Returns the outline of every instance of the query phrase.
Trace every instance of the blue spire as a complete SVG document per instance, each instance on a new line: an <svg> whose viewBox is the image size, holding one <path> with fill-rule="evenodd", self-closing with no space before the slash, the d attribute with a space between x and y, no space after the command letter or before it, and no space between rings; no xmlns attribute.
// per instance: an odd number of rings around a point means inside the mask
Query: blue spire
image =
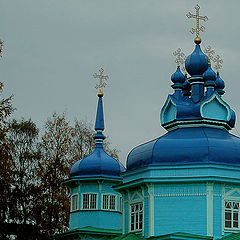
<svg viewBox="0 0 240 240"><path fill-rule="evenodd" d="M102 96L100 95L98 100L98 104L96 117L95 128L96 132L98 130L102 130L103 132L104 128L104 120L103 111Z"/></svg>
<svg viewBox="0 0 240 240"><path fill-rule="evenodd" d="M105 138L105 137L102 133L104 130L104 120L103 109L103 105L102 100L103 94L104 93L100 92L98 94L98 102L96 118L95 126L96 134L94 137L94 140L95 138L97 144L102 144L102 143Z"/></svg>

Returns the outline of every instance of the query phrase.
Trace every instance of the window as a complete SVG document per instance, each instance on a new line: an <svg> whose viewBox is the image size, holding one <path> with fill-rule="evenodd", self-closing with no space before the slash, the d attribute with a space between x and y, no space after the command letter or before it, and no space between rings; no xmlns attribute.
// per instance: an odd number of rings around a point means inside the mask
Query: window
<svg viewBox="0 0 240 240"><path fill-rule="evenodd" d="M130 225L131 231L138 231L142 230L143 226L143 203L138 203L134 204L131 204L130 207L130 212L131 210L130 217Z"/></svg>
<svg viewBox="0 0 240 240"><path fill-rule="evenodd" d="M239 218L240 213L239 202L233 201L225 201L225 228L230 229L236 229L234 230L240 229L239 222L240 224L240 216Z"/></svg>
<svg viewBox="0 0 240 240"><path fill-rule="evenodd" d="M71 211L75 211L78 210L78 194L74 194L73 196L72 194L71 201Z"/></svg>
<svg viewBox="0 0 240 240"><path fill-rule="evenodd" d="M102 201L102 209L107 210L116 210L116 196L114 195L107 194L103 194Z"/></svg>
<svg viewBox="0 0 240 240"><path fill-rule="evenodd" d="M97 209L97 194L93 193L89 194L91 193L86 193L88 194L82 194L82 209Z"/></svg>

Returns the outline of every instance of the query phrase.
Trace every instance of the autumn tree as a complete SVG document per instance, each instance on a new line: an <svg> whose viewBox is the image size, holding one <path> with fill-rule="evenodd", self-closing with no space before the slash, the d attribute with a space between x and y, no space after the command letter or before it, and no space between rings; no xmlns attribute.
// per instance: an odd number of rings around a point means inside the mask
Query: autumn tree
<svg viewBox="0 0 240 240"><path fill-rule="evenodd" d="M11 170L12 162L11 157L9 153L10 148L9 139L7 135L9 129L8 126L7 122L9 118L14 110L12 103L13 96L11 96L7 98L1 98L0 101L0 190L1 194L0 203L0 237L1 239L5 239L4 229L4 223L8 220L9 205L11 193L11 187L12 177ZM3 89L3 85L0 81L0 91L1 93Z"/></svg>
<svg viewBox="0 0 240 240"><path fill-rule="evenodd" d="M73 128L70 125L66 119L65 114L58 114L54 113L52 117L45 123L45 131L41 141L41 147L42 157L38 167L38 175L40 179L40 185L43 193L39 197L38 202L40 203L35 210L36 221L38 226L42 229L43 233L50 235L66 230L68 226L69 205L68 192L66 188L60 184L68 176L70 167L73 163L72 150L72 138L74 134Z"/></svg>
<svg viewBox="0 0 240 240"><path fill-rule="evenodd" d="M68 189L60 183L69 177L70 169L74 162L81 159L92 152L95 147L95 141L93 138L94 132L89 124L83 121L75 121L74 126L69 123L66 118L66 114L58 114L54 113L52 117L45 123L45 131L41 141L41 152L42 156L38 168L38 175L42 192L39 196L38 203L35 210L36 221L37 225L41 228L43 233L47 235L52 235L67 230L69 225L69 220L70 202ZM107 150L112 156L117 157L117 150L110 147L110 143L108 141L105 146Z"/></svg>
<svg viewBox="0 0 240 240"><path fill-rule="evenodd" d="M9 128L8 135L11 148L9 152L11 156L12 162L12 169L11 173L13 178L11 189L10 209L9 214L11 221L20 224L29 224L33 222L32 213L35 202L35 198L38 193L37 191L36 178L35 179L37 165L40 158L40 153L37 146L38 144L38 130L35 123L30 120L25 120L23 119L19 121L14 119L9 124Z"/></svg>

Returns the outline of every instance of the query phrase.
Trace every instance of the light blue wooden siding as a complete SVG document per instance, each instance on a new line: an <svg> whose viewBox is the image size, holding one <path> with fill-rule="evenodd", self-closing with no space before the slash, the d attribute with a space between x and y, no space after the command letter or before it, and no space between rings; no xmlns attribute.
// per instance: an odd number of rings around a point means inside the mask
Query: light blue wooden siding
<svg viewBox="0 0 240 240"><path fill-rule="evenodd" d="M155 235L165 234L177 232L183 232L195 234L206 235L206 196L176 196L172 197L155 197Z"/></svg>
<svg viewBox="0 0 240 240"><path fill-rule="evenodd" d="M98 228L111 229L119 230L122 229L122 214L116 212L98 211L79 211L71 214L70 223L70 230L83 227L89 226Z"/></svg>
<svg viewBox="0 0 240 240"><path fill-rule="evenodd" d="M144 228L144 237L149 237L149 199L150 198L146 197L144 199L144 226L143 224Z"/></svg>
<svg viewBox="0 0 240 240"><path fill-rule="evenodd" d="M155 223L154 221L155 236L165 234L176 232L184 232L196 234L206 235L207 214L206 207L206 183L193 183L185 184L187 183L178 184L174 183L172 184L155 184L154 191L154 202L155 210L154 208Z"/></svg>
<svg viewBox="0 0 240 240"><path fill-rule="evenodd" d="M75 193L79 193L79 211L73 212L70 213L70 217L69 228L70 230L82 227L91 226L91 227L111 229L115 229L117 230L122 229L122 213L119 212L119 200L120 194L111 187L116 184L112 182L105 181L100 184L97 182L94 183L90 182L83 182L77 186L71 187L71 195ZM81 210L82 204L82 193L96 193L97 197L98 205L96 210ZM102 210L102 194L112 194L116 195L116 207L117 205L116 211L110 211Z"/></svg>
<svg viewBox="0 0 240 240"><path fill-rule="evenodd" d="M128 233L130 231L129 226L130 222L129 224L129 206L128 202L125 202L124 200L124 214L125 212L124 217L124 233ZM128 194L124 194L124 198L125 200L127 196L126 195Z"/></svg>
<svg viewBox="0 0 240 240"><path fill-rule="evenodd" d="M213 234L216 240L222 237L222 196L214 196L213 199Z"/></svg>

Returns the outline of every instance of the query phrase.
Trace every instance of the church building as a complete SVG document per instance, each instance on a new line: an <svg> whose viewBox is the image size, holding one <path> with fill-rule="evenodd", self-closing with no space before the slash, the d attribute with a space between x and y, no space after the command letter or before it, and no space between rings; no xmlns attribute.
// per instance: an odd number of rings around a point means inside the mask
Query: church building
<svg viewBox="0 0 240 240"><path fill-rule="evenodd" d="M70 189L71 200L69 231L53 236L49 239L74 240L79 239L113 239L118 240L123 239L196 240L204 240L218 239L227 240L240 239L240 138L228 132L234 128L236 118L235 113L224 99L224 92L225 84L219 73L222 61L219 56L214 58L212 48L201 49L201 40L198 32L205 30L200 25L199 21L208 19L199 15L199 6L195 6L196 14L187 13L187 17L196 19L196 28L192 29L192 33L196 34L194 41L193 51L186 59L180 49L175 52L177 67L171 77L173 93L169 94L160 113L161 125L168 131L164 135L135 147L130 152L126 161L126 168L118 161L107 154L103 149L104 131L103 96L102 90L104 77L102 68L96 77L100 78L96 119L95 126L96 133L94 137L96 144L95 150L89 155L75 163L71 168L69 178L62 183ZM185 68L181 68L184 63Z"/></svg>

